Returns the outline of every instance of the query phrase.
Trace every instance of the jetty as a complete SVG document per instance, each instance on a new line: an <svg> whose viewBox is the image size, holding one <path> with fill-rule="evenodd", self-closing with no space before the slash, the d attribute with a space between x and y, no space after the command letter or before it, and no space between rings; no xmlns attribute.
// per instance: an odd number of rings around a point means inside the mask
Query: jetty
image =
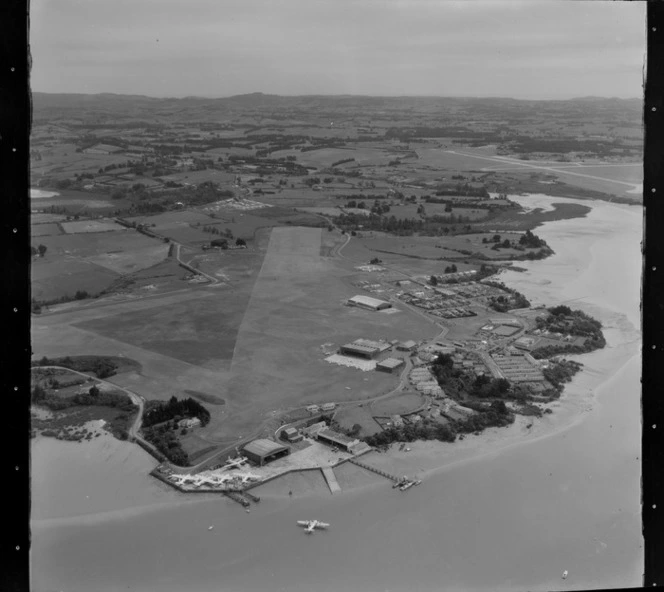
<svg viewBox="0 0 664 592"><path fill-rule="evenodd" d="M321 469L330 490L333 494L341 490L333 470L332 467L322 467Z"/></svg>
<svg viewBox="0 0 664 592"><path fill-rule="evenodd" d="M255 503L259 503L260 501L260 497L253 494L246 490L242 490L242 495L247 498L251 501Z"/></svg>
<svg viewBox="0 0 664 592"><path fill-rule="evenodd" d="M224 495L225 495L234 501L246 508L250 507L250 502L242 493L238 491L233 491L227 490L223 491Z"/></svg>
<svg viewBox="0 0 664 592"><path fill-rule="evenodd" d="M418 479L411 479L404 476L400 477L390 474L385 471L376 468L355 459L350 459L347 461L367 470L375 473L392 481L393 483L393 488L399 488L400 491L405 491L414 485L419 485L422 481Z"/></svg>
<svg viewBox="0 0 664 592"><path fill-rule="evenodd" d="M347 461L365 469L388 479L396 483L399 483L403 481L404 478L389 474L385 471L378 469L358 460L354 458L352 458Z"/></svg>

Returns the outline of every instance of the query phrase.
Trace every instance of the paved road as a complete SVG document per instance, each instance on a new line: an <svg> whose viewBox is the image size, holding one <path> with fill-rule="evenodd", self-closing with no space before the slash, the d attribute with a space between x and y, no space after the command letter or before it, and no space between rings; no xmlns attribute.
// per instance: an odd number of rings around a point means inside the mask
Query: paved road
<svg viewBox="0 0 664 592"><path fill-rule="evenodd" d="M197 273L209 279L211 283L210 285L215 285L220 283L219 279L204 272L197 268L193 267L190 263L186 262L181 259L181 244L171 241L173 245L175 245L176 256L176 260L180 263L192 269Z"/></svg>
<svg viewBox="0 0 664 592"><path fill-rule="evenodd" d="M565 175L570 175L624 185L625 185L633 189L636 184L613 179L609 179L587 174L579 173L567 170L562 170L558 168L527 163L512 159L504 159L485 156L474 155L451 150L446 150L445 152L457 155L484 160L486 160L502 164L514 165L518 165L521 167L548 171Z"/></svg>

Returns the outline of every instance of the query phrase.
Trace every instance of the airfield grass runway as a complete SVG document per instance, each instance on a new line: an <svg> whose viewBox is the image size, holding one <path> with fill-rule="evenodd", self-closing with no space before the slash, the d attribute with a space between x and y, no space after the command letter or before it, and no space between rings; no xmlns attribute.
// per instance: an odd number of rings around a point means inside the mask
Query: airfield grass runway
<svg viewBox="0 0 664 592"><path fill-rule="evenodd" d="M390 315L346 306L344 301L359 292L347 279L358 274L351 262L321 256L322 232L320 228L282 227L273 229L259 274L234 287L197 288L163 296L74 309L33 319L33 347L35 357L83 354L122 355L142 363L142 371L116 375L110 381L133 390L147 399L163 399L188 396L187 390L225 399L225 405L210 405L211 421L199 434L214 443L252 434L274 410L282 410L310 403L363 399L386 393L396 386L396 377L381 372L367 373L326 363L320 346L332 343L335 347L358 338L397 340L430 338L440 331L430 322L406 312Z"/></svg>

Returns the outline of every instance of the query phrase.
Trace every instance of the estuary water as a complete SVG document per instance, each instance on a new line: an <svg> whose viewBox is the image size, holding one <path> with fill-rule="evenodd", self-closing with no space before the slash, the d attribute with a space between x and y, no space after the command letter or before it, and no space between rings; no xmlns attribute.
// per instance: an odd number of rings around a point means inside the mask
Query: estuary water
<svg viewBox="0 0 664 592"><path fill-rule="evenodd" d="M528 271L506 273L502 280L526 294L536 304L566 303L596 316L605 324L606 349L577 357L586 367L574 379L560 403L561 413L574 409L569 418L521 444L487 453L435 471L419 486L401 494L383 481L335 494L282 495L277 484L262 488L262 501L247 513L230 500L208 496L186 498L170 491L148 492L157 486L146 477L145 490L134 477L142 466L148 472L153 462L147 457L129 463L128 494L117 484L124 501L80 509L54 502L33 518L32 569L34 590L103 591L119 590L178 591L290 591L539 590L640 586L643 556L640 528L640 347L639 316L642 209L603 202L579 202L593 207L586 218L547 223L535 231L557 252L551 259L524 264ZM108 461L108 468L80 474L77 481L43 477L38 486L51 489L53 496L72 495L90 478L108 484L123 480L121 464ZM315 518L331 523L329 531L306 536L294 521ZM54 441L49 449L53 472L59 471L58 457L70 443ZM537 201L543 206L565 199L526 196L513 199ZM63 472L77 471L63 462ZM583 399L583 406L566 404ZM155 504L143 503L152 495ZM34 448L36 458L45 451Z"/></svg>

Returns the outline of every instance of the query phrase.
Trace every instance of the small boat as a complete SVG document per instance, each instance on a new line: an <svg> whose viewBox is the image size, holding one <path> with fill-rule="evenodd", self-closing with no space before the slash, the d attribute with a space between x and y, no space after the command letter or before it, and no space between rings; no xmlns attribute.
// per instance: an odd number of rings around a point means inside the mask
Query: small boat
<svg viewBox="0 0 664 592"><path fill-rule="evenodd" d="M210 531L213 530L214 526L212 526L212 525L208 527L209 532Z"/></svg>
<svg viewBox="0 0 664 592"><path fill-rule="evenodd" d="M410 481L407 482L401 485L400 489L401 491L405 491L406 490L414 485L414 482Z"/></svg>
<svg viewBox="0 0 664 592"><path fill-rule="evenodd" d="M566 570L565 570L562 575L562 579L566 579L568 575L568 571Z"/></svg>

